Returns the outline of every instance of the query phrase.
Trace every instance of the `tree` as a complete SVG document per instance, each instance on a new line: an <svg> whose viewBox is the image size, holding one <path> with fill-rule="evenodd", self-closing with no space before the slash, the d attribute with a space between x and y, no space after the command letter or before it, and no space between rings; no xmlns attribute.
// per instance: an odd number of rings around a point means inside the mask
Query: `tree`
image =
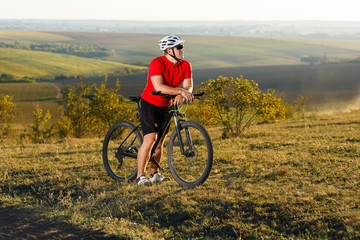
<svg viewBox="0 0 360 240"><path fill-rule="evenodd" d="M223 137L227 137L228 135L237 136L243 132L257 119L265 121L285 117L285 107L283 106L281 98L276 97L275 90L267 90L266 92L262 92L256 82L252 80L250 81L240 76L240 78L227 77L219 76L216 80L212 79L206 82L203 82L199 91L203 91L206 93L204 99L203 104L211 107L212 115L224 126Z"/></svg>

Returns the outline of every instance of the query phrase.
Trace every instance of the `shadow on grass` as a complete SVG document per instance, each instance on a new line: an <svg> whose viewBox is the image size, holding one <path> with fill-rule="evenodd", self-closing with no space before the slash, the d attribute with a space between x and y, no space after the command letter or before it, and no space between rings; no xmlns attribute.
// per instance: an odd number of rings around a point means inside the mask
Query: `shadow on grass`
<svg viewBox="0 0 360 240"><path fill-rule="evenodd" d="M258 239L262 236L266 236L272 239L302 237L320 239L345 239L354 237L354 233L348 231L346 223L340 218L333 218L326 216L314 216L312 220L308 220L303 216L298 216L299 213L295 210L281 204L271 203L262 203L258 201L244 201L232 202L208 199L198 203L198 206L191 206L191 204L187 204L178 199L172 201L174 208L168 209L163 207L164 197L160 197L147 202L129 206L143 214L141 218L135 216L129 217L134 221L146 224L151 223L156 223L158 229L171 229L175 233L174 237L187 238L232 239Z"/></svg>
<svg viewBox="0 0 360 240"><path fill-rule="evenodd" d="M107 234L100 231L87 230L81 229L69 224L62 222L56 222L46 218L41 215L41 212L26 208L4 206L0 205L0 239L126 239L116 236Z"/></svg>
<svg viewBox="0 0 360 240"><path fill-rule="evenodd" d="M53 157L60 156L68 156L78 154L86 154L97 153L101 154L102 153L100 150L96 149L92 150L84 150L78 151L60 152L57 153L53 152L44 152L37 155L36 157L39 158ZM27 159L33 157L33 155L29 154L30 155L17 156L17 158L22 159Z"/></svg>

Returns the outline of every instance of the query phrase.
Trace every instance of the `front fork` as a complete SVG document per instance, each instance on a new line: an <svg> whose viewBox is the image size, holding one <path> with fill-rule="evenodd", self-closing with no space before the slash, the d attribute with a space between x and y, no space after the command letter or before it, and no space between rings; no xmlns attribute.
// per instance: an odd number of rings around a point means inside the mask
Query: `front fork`
<svg viewBox="0 0 360 240"><path fill-rule="evenodd" d="M186 137L189 147L189 149L185 151L184 143L183 142L181 132L181 122L182 122L186 121L186 117L185 114L173 113L174 120L175 124L175 128L177 132L178 139L180 147L181 153L186 156L189 157L192 155L192 145L193 147L192 141L189 130L188 128L185 128L185 133ZM178 115L182 115L182 119L178 119Z"/></svg>
<svg viewBox="0 0 360 240"><path fill-rule="evenodd" d="M184 114L182 114L176 111L176 112L173 113L173 115L175 126L175 130L176 130L179 142L181 153L187 157L191 157L195 155L194 153L192 141L189 130L188 128L185 128L185 132L187 140L187 141L189 144L189 148L190 149L186 150L185 149L181 134L181 125L180 127L181 122L187 121L186 120L186 115ZM153 156L154 152L152 152L151 155L150 161L154 163L160 170L164 171L168 168L164 167L161 167L159 163L156 161L155 160ZM182 119L178 119L178 116L181 115ZM161 139L157 139L158 142Z"/></svg>

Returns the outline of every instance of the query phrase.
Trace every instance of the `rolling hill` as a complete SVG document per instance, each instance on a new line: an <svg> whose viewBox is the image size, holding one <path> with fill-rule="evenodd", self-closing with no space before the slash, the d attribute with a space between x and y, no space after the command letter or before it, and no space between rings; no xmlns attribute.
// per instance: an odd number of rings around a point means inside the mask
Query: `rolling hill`
<svg viewBox="0 0 360 240"><path fill-rule="evenodd" d="M32 51L30 50L4 48L0 48L0 73L10 74L18 78L28 77L33 78L52 78L60 75L67 76L90 75L96 75L103 74L107 72L114 72L126 68L136 70L146 69L146 67L136 66L97 59L85 58L62 54Z"/></svg>
<svg viewBox="0 0 360 240"><path fill-rule="evenodd" d="M246 78L257 81L263 89L272 88L285 93L288 99L295 99L299 94L312 96L315 104L332 104L344 101L353 103L357 102L360 87L358 83L359 67L358 63L317 64L311 65L301 62L300 58L305 55L319 57L325 56L335 62L341 59L359 58L360 54L360 41L335 40L323 39L298 39L254 37L201 36L183 35L185 41L185 57L193 64L195 88L202 82L220 75L236 77L242 75ZM0 74L4 73L11 74L20 78L27 76L46 79L52 79L56 76L73 76L84 75L84 82L100 82L104 80L104 73L120 71L124 69L129 69L134 72L144 70L151 60L155 57L162 54L157 45L160 35L144 34L72 32L41 32L19 31L0 31L0 42L46 43L65 43L104 47L111 49L114 54L103 59L85 58L68 55L7 48L0 48ZM119 78L121 82L121 93L126 96L139 94L145 86L146 78L146 72L124 76L110 74L108 83L112 84ZM63 84L77 82L78 78L61 79L57 78L56 83Z"/></svg>
<svg viewBox="0 0 360 240"><path fill-rule="evenodd" d="M331 61L338 61L345 58L356 58L360 56L360 41L335 40L317 39L298 39L255 37L221 36L201 36L185 35L185 58L191 62L194 69L205 69L246 66L283 65L291 65L304 64L300 60L303 56L326 57ZM145 34L83 32L41 32L19 31L0 31L0 41L14 41L38 43L49 42L83 44L100 46L113 49L114 54L103 59L118 63L125 63L133 65L146 66L153 58L162 54L157 45L158 40L163 36L159 35ZM84 69L78 69L81 60L76 58L66 59L59 57L54 61L60 63L58 67L58 72L63 72L62 64L68 64L72 65L68 71L76 74L86 72L94 67L84 66ZM25 53L24 58L48 58L42 55L36 56L40 52L32 53L14 51L5 55L14 55L17 60L9 60L13 66L7 66L8 71L15 72L12 68L19 69L18 60L24 57L21 55ZM124 67L124 66L106 62L86 63L85 61L84 65L99 64L94 70L95 74L101 68L104 72ZM40 62L41 68L46 68L47 64ZM34 67L34 71L39 71L38 67ZM28 74L24 66L23 72ZM28 61L24 65L32 63ZM6 72L3 68L2 72Z"/></svg>
<svg viewBox="0 0 360 240"><path fill-rule="evenodd" d="M360 56L360 41L331 40L292 39L280 38L252 37L218 36L195 36L189 35L183 37L185 40L185 56L192 64L195 69L246 66L281 65L289 65L300 64L301 57L308 55L320 57L326 56L334 61L345 58L355 58ZM115 49L116 54L108 58L110 60L135 64L140 62L143 63L149 63L155 57L162 54L157 45L158 40L162 37L161 35L139 34L111 33L93 33L71 32L56 33L62 37L71 38L73 43L78 43L97 44Z"/></svg>

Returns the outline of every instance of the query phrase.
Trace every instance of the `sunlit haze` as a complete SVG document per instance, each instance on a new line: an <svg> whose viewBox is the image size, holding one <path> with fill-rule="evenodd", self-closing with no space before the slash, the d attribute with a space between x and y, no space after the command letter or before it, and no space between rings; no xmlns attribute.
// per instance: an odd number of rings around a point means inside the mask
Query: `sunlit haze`
<svg viewBox="0 0 360 240"><path fill-rule="evenodd" d="M155 21L172 20L189 21L187 20L199 21L210 20L210 21L233 20L310 20L333 21L360 21L360 14L358 14L359 0L304 0L300 1L278 0L185 0L178 1L160 0L77 0L54 0L50 1L46 0L0 0L1 10L0 19L91 19L114 20L150 20Z"/></svg>

